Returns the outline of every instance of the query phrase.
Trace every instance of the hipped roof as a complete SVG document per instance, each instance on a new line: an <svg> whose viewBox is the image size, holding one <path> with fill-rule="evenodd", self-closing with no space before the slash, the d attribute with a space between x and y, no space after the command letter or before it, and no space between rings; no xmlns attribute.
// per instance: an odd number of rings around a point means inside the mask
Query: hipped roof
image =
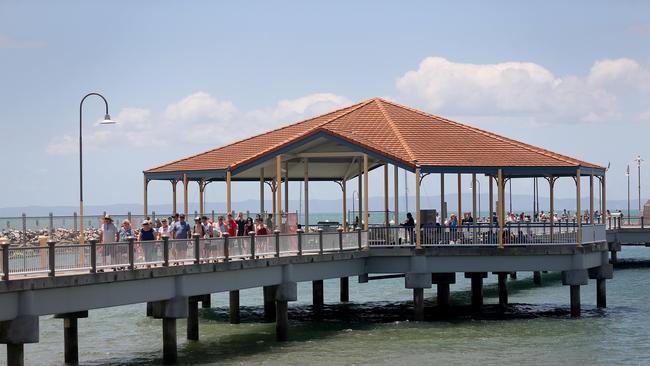
<svg viewBox="0 0 650 366"><path fill-rule="evenodd" d="M316 136L328 138L351 147L356 150L367 153L375 158L412 170L419 164L423 172L450 172L494 174L497 169L504 169L504 174L514 176L575 175L577 169L582 169L583 173L601 175L605 173L605 167L570 157L447 119L379 98L374 98L350 106L201 153L184 158L144 171L145 175L153 179L161 179L176 174L208 172L213 175L217 172L231 171L234 178L237 172L269 159L293 146Z"/></svg>

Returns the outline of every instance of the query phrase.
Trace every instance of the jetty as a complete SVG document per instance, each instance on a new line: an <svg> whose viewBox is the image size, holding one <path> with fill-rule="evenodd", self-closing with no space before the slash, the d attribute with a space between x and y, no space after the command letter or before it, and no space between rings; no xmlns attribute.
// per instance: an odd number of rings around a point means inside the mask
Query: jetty
<svg viewBox="0 0 650 366"><path fill-rule="evenodd" d="M276 323L276 339L283 342L289 338L288 303L297 300L297 282L312 282L314 311L322 309L324 279L339 279L340 301L349 301L349 277L357 277L358 282L404 276L404 286L413 291L413 320L424 320L424 290L436 286L437 311L448 309L450 288L459 274L471 280L471 306L479 314L483 303L483 280L490 275L498 276L499 304L508 304L506 277L511 272L530 271L539 282L542 271L562 272L562 283L568 287L572 317L581 316L580 288L594 279L597 307L606 307L606 280L613 276L606 226L595 219L594 184L601 184L600 212L606 212L605 168L375 97L354 105L144 171L143 176L144 216L148 214L148 186L155 183L171 184L171 201L176 212L178 183L182 183L182 211L188 216L188 184L198 184L202 215L205 185L215 182L225 182L226 212L231 212L231 186L236 182L259 182L260 212L265 212L264 196L268 186L273 198L273 234L176 240L134 241L102 244L94 241L63 245L52 241L41 247L2 247L0 294L0 342L7 345L8 365L22 365L24 358L24 344L39 342L39 316L50 315L63 319L65 363L78 363L77 320L88 316L88 310L147 302L147 315L162 321L162 360L166 363L178 363L176 319L187 318L187 339L199 341L198 303L209 308L211 293L229 292L231 323L239 322L239 290L259 287L264 295L265 318ZM581 212L581 190L589 191L589 217L575 222L550 222L507 224L505 218L505 184L512 179L544 178L549 184L551 212L556 180L565 178L576 183L576 212ZM463 178L475 183L478 174L489 179L489 211L497 213L497 222L462 224L447 226L435 222L436 212L447 218L445 174L457 177L456 193L461 193ZM334 231L318 229L309 220L309 181L329 181L341 187L341 226ZM395 202L389 202L389 166L414 174L416 203L413 225L400 225L397 178L393 183ZM368 207L369 171L377 169L383 172L383 180L384 198L384 224L369 225ZM303 181L304 220L299 227L287 216L289 181ZM434 176L439 176L441 200L438 207L422 207L419 190ZM347 189L351 180L356 180L361 216L357 227L347 221ZM462 195L457 194L457 216L463 218L463 207L477 218L476 189L471 202L463 206ZM153 258L144 258L142 252L153 253Z"/></svg>

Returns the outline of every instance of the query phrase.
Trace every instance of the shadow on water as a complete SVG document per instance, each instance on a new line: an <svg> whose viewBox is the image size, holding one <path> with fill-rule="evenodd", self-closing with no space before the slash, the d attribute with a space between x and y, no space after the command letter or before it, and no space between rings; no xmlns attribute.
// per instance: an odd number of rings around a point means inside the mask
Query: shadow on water
<svg viewBox="0 0 650 366"><path fill-rule="evenodd" d="M241 325L228 325L229 311L227 307L200 309L200 328L218 326L229 327L225 334L201 334L201 340L197 342L189 342L179 345L179 364L201 364L221 362L285 349L336 336L343 332L372 330L384 324L393 323L403 326L426 326L427 321L431 323L441 322L457 324L469 321L485 321L548 318L566 319L570 317L570 307L551 304L510 304L505 307L494 304L485 304L478 315L468 303L471 297L471 291L457 291L451 293L451 307L443 312L438 309L434 298L425 299L425 322L415 323L411 322L413 310L411 301L402 301L396 302L382 301L358 303L325 304L317 316L310 305L290 306L289 311L290 326L289 341L284 343L275 342L275 323L264 323L263 306L244 306L240 307ZM116 359L92 360L91 364L134 365L150 365L162 363L161 352L157 354L144 354L126 359ZM517 281L508 281L508 289L510 294L536 287L556 285L561 275L554 273L544 274L542 286L533 284L532 278L524 278ZM582 318L601 317L632 309L600 309L583 307ZM484 285L484 297L498 296L498 285ZM184 327L178 326L178 338L184 337L185 331Z"/></svg>

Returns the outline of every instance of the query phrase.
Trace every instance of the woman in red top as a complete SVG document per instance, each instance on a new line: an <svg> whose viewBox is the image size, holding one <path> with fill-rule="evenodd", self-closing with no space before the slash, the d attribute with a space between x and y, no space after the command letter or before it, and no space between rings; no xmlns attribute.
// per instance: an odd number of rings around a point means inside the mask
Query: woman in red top
<svg viewBox="0 0 650 366"><path fill-rule="evenodd" d="M261 219L258 219L256 225L255 224L256 231L256 235L269 235L268 229L266 227Z"/></svg>
<svg viewBox="0 0 650 366"><path fill-rule="evenodd" d="M236 236L238 226L231 213L228 213L226 222L225 222L228 234L232 237Z"/></svg>

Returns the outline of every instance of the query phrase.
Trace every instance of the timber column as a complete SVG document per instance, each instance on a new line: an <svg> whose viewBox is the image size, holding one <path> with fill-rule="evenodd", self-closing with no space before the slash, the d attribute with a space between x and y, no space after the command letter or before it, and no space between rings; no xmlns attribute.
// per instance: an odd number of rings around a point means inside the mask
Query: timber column
<svg viewBox="0 0 650 366"><path fill-rule="evenodd" d="M437 305L439 309L443 311L447 311L450 305L449 301L450 299L450 285L455 284L456 280L456 274L453 272L449 273L432 273L432 283L437 285Z"/></svg>
<svg viewBox="0 0 650 366"><path fill-rule="evenodd" d="M19 316L17 318L0 322L0 343L7 344L7 366L20 366L24 365L24 343L37 343L39 340L39 320L38 316Z"/></svg>
<svg viewBox="0 0 650 366"><path fill-rule="evenodd" d="M473 310L477 312L479 311L483 304L483 279L488 277L486 272L465 272L465 278L471 279L471 302Z"/></svg>
<svg viewBox="0 0 650 366"><path fill-rule="evenodd" d="M588 284L588 270L570 270L568 271L562 271L561 275L562 279L562 284L570 286L570 309L571 317L579 317L581 313L580 292L580 286Z"/></svg>
<svg viewBox="0 0 650 366"><path fill-rule="evenodd" d="M267 322L275 322L276 310L275 296L277 289L277 285L272 285L270 286L264 286L263 289L264 313L264 320Z"/></svg>
<svg viewBox="0 0 650 366"><path fill-rule="evenodd" d="M88 318L88 310L79 312L60 314L55 315L54 318L64 319L64 362L67 364L79 364L78 347L78 318Z"/></svg>
<svg viewBox="0 0 650 366"><path fill-rule="evenodd" d="M168 300L158 301L153 303L152 311L154 318L162 319L163 349L163 363L168 364L173 364L177 363L177 349L176 326L176 319L181 318L187 318L188 314L188 298L179 296Z"/></svg>

